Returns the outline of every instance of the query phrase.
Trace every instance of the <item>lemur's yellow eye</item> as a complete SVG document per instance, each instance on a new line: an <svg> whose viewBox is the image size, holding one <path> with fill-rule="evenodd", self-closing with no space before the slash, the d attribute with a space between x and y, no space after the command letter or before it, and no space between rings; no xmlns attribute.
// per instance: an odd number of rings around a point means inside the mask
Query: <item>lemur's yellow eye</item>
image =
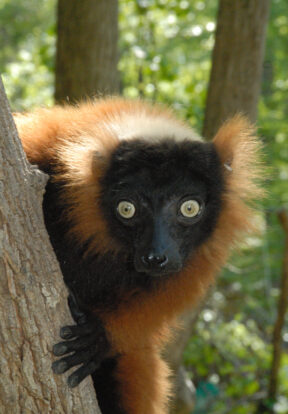
<svg viewBox="0 0 288 414"><path fill-rule="evenodd" d="M200 207L199 203L195 200L185 200L187 201L183 202L180 208L180 210L181 214L185 217L191 218L197 216L197 215L200 211Z"/></svg>
<svg viewBox="0 0 288 414"><path fill-rule="evenodd" d="M135 214L135 208L134 204L128 201L122 201L118 204L117 209L117 210L120 216L126 219L128 219L132 218Z"/></svg>

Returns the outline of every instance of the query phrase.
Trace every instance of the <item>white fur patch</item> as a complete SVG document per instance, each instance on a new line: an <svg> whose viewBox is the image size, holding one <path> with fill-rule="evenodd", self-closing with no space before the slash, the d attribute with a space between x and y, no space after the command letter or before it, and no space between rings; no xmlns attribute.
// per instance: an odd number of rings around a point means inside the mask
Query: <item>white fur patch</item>
<svg viewBox="0 0 288 414"><path fill-rule="evenodd" d="M175 139L175 141L192 140L201 140L201 138L188 126L172 118L166 117L160 115L152 116L144 112L131 115L126 113L120 115L118 119L114 119L107 127L117 136L119 140L139 139L146 140L153 142L157 142L169 138Z"/></svg>

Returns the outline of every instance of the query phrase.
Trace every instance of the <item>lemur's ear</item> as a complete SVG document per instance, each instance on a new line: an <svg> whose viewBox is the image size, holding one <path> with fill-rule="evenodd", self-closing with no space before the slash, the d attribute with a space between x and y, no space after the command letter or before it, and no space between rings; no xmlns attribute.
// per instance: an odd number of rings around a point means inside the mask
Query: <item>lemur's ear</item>
<svg viewBox="0 0 288 414"><path fill-rule="evenodd" d="M255 127L243 116L238 114L223 124L217 133L213 141L220 158L223 165L223 169L226 179L226 187L228 191L237 196L248 201L258 198L263 197L263 189L258 182L263 180L263 167L260 161L260 156L262 145L262 141L255 135Z"/></svg>

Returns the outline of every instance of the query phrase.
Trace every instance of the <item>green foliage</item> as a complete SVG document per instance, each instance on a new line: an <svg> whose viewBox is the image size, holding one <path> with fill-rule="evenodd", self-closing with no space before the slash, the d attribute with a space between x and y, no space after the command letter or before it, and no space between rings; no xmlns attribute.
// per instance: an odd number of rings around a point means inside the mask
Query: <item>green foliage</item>
<svg viewBox="0 0 288 414"><path fill-rule="evenodd" d="M20 2L16 1L0 0L0 14L1 36L2 37L0 59L0 71L2 75L6 91L12 106L12 110L20 110L53 102L53 72L55 48L55 14L54 12L55 0L43 0L40 2L36 0L23 0Z"/></svg>
<svg viewBox="0 0 288 414"><path fill-rule="evenodd" d="M261 125L261 131L266 138L269 150L268 155L268 160L274 171L273 181L270 186L273 196L270 203L271 208L275 207L273 200L276 199L278 206L288 205L288 193L287 189L288 169L288 125L287 121L288 111L288 104L287 95L288 91L287 68L287 51L288 45L287 41L288 25L288 3L281 0L273 0L271 10L270 21L268 32L265 63L264 65L263 90L259 113L259 125Z"/></svg>
<svg viewBox="0 0 288 414"><path fill-rule="evenodd" d="M172 106L186 118L190 119L191 123L199 128L203 119L203 112L207 83L209 78L210 62L210 56L214 40L216 1L194 1L154 0L140 1L128 0L120 2L120 30L121 34L120 43L121 54L120 67L122 75L123 95L133 97L144 97L149 99L167 103Z"/></svg>
<svg viewBox="0 0 288 414"><path fill-rule="evenodd" d="M245 320L245 313L236 315L233 320L223 319L223 314L217 313L211 308L203 311L197 324L195 334L191 339L185 352L184 358L186 366L191 367L192 376L196 384L200 383L201 394L199 395L196 414L205 413L253 413L253 405L257 399L257 395L261 389L267 389L267 378L265 374L270 367L271 349L262 337L262 335L253 319ZM219 300L216 290L210 300L214 310ZM208 385L213 385L217 392L214 396L207 389ZM206 387L206 392L203 393L203 383ZM225 306L229 307L229 300ZM221 300L226 302L223 296Z"/></svg>
<svg viewBox="0 0 288 414"><path fill-rule="evenodd" d="M266 146L265 150L267 163L271 168L271 178L267 184L269 196L261 208L264 212L259 218L262 231L258 236L248 238L240 253L235 254L223 272L195 327L195 332L185 352L185 362L197 387L198 403L197 414L249 414L254 413L259 400L266 394L271 358L271 337L275 320L283 255L284 236L275 213L279 207L288 206L288 92L287 69L288 31L288 0L272 0L262 90L259 108L259 121L260 131ZM120 64L122 95L160 101L172 106L200 132L202 125L214 37L217 1L213 0L120 0ZM20 110L51 103L53 99L53 76L55 45L55 0L0 0L0 29L1 38L0 69L4 76L5 85L13 110ZM279 398L274 408L277 413L288 413L288 320L283 335L285 350L281 366Z"/></svg>

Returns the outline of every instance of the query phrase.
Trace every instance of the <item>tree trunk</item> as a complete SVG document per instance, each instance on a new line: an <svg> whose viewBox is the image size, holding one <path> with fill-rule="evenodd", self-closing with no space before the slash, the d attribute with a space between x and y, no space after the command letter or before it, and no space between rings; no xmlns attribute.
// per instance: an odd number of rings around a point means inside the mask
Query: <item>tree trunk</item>
<svg viewBox="0 0 288 414"><path fill-rule="evenodd" d="M54 376L51 369L52 357L51 349L53 344L59 341L59 327L72 322L66 304L67 292L44 225L41 206L46 178L44 174L29 165L22 150L8 105L2 83L0 78L0 255L0 271L1 275L0 290L0 362L1 366L0 377L0 412L4 414L52 413L57 414L83 413L90 414L98 412L96 398L91 380L87 380L75 390L68 389L65 376Z"/></svg>
<svg viewBox="0 0 288 414"><path fill-rule="evenodd" d="M288 305L288 213L283 210L278 212L278 218L282 226L285 233L285 244L283 264L283 269L281 281L280 292L278 304L278 308L277 317L274 328L273 337L273 354L271 370L269 382L268 395L268 401L275 403L277 397L279 385L279 373L281 365L281 361L283 344L283 331L285 324L285 318L287 313Z"/></svg>
<svg viewBox="0 0 288 414"><path fill-rule="evenodd" d="M117 50L118 30L118 0L58 0L58 11L56 67L56 81L55 100L62 103L64 100L75 101L100 94L109 94L118 93L119 85L117 68L118 54Z"/></svg>
<svg viewBox="0 0 288 414"><path fill-rule="evenodd" d="M207 98L203 134L205 138L212 139L222 122L237 112L241 112L248 116L251 121L255 122L257 118L257 107L261 84L265 39L269 5L269 0L220 0L215 43L213 54L212 68Z"/></svg>

